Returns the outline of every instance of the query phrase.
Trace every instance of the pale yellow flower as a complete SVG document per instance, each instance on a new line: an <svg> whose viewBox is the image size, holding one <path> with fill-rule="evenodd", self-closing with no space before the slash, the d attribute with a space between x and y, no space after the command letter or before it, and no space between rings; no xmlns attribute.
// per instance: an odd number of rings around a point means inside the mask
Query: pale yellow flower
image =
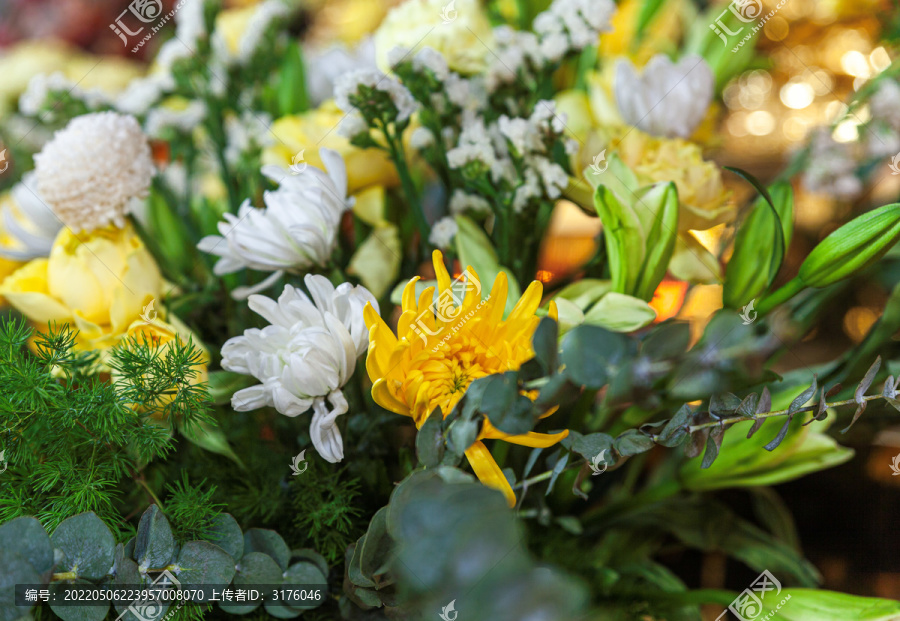
<svg viewBox="0 0 900 621"><path fill-rule="evenodd" d="M394 47L413 48L430 47L441 53L452 70L467 74L482 72L486 67L493 39L491 25L478 0L456 0L452 3L442 0L407 0L390 11L375 34L377 61L380 68L387 73L390 69L388 55Z"/></svg>
<svg viewBox="0 0 900 621"><path fill-rule="evenodd" d="M116 345L150 301L160 299L164 284L156 263L129 223L123 229L113 228L99 229L78 238L68 229L63 229L54 242L49 258L34 259L7 277L0 286L0 292L10 304L29 319L39 324L53 322L68 323L79 332L75 345L82 349L104 350Z"/></svg>
<svg viewBox="0 0 900 621"><path fill-rule="evenodd" d="M318 108L301 114L282 117L273 123L271 131L277 138L272 146L266 148L262 155L262 164L272 164L285 168L291 166L295 157L302 152L303 161L312 167L325 168L319 157L320 148L332 149L340 154L346 165L348 181L348 192L352 194L374 185L393 186L398 182L396 170L385 152L374 149L361 149L354 146L344 137L338 134L337 127L345 115L332 101L327 101Z"/></svg>

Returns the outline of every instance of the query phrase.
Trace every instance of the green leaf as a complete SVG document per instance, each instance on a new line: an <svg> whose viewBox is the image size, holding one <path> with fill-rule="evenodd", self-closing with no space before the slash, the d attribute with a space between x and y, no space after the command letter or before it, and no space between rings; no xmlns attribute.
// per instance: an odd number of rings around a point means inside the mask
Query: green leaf
<svg viewBox="0 0 900 621"><path fill-rule="evenodd" d="M220 427L204 422L196 422L190 425L183 425L179 420L176 424L182 434L187 440L203 449L226 457L230 459L246 471L246 467L240 459L234 452Z"/></svg>
<svg viewBox="0 0 900 621"><path fill-rule="evenodd" d="M322 573L321 569L312 563L306 562L300 562L289 567L284 577L284 583L287 588L291 585L321 586L323 598L315 600L307 600L306 603L298 604L295 600L291 602L291 607L302 610L316 608L324 602L327 595L327 575Z"/></svg>
<svg viewBox="0 0 900 621"><path fill-rule="evenodd" d="M598 300L611 290L611 282L607 280L602 280L586 278L575 282L565 287L557 293L554 299L565 299L570 301L583 310L587 309L589 306Z"/></svg>
<svg viewBox="0 0 900 621"><path fill-rule="evenodd" d="M799 269L799 278L806 285L812 287L824 287L844 279L872 264L882 257L896 242L900 235L900 204L895 203L883 206L857 217L831 233L811 251Z"/></svg>
<svg viewBox="0 0 900 621"><path fill-rule="evenodd" d="M283 570L287 568L290 558L290 550L280 535L273 530L253 528L246 531L244 535L244 550L245 554L252 552L261 552L270 556Z"/></svg>
<svg viewBox="0 0 900 621"><path fill-rule="evenodd" d="M855 621L896 621L900 616L900 602L893 600L865 597L816 589L789 588L784 590L776 597L766 597L763 601L763 606L766 611L772 611L783 599L790 598L775 614L777 619L785 621L845 621L851 619Z"/></svg>
<svg viewBox="0 0 900 621"><path fill-rule="evenodd" d="M14 592L16 584L41 584L40 574L34 567L23 555L5 547L0 547L0 588L0 621L12 621L24 617L34 604L18 608L14 604Z"/></svg>
<svg viewBox="0 0 900 621"><path fill-rule="evenodd" d="M642 5L638 16L635 33L635 37L638 41L643 38L644 32L649 24L654 18L665 3L664 0L648 0L640 4Z"/></svg>
<svg viewBox="0 0 900 621"><path fill-rule="evenodd" d="M203 538L225 550L236 562L243 556L244 548L244 541L242 532L236 520L229 513L219 513L212 521Z"/></svg>
<svg viewBox="0 0 900 621"><path fill-rule="evenodd" d="M209 392L214 404L219 405L231 404L232 394L238 391L258 383L257 379L251 376L222 370L208 372L208 386Z"/></svg>
<svg viewBox="0 0 900 621"><path fill-rule="evenodd" d="M68 605L64 602L64 596L61 590L64 583L52 583L50 586L51 600L50 609L64 621L100 621L106 617L110 609L110 605L109 601L96 605L84 606L80 605L76 606ZM85 587L93 587L93 583L83 580L77 580L72 583ZM54 591L56 591L54 598Z"/></svg>
<svg viewBox="0 0 900 621"><path fill-rule="evenodd" d="M277 97L278 103L279 117L300 113L309 109L309 103L306 88L305 65L301 47L295 42L291 40L284 54L278 77Z"/></svg>
<svg viewBox="0 0 900 621"><path fill-rule="evenodd" d="M393 541L387 531L386 523L387 507L383 507L371 518L365 537L361 542L360 559L360 568L362 575L372 580L377 588L390 584L391 581L385 579L393 545Z"/></svg>
<svg viewBox="0 0 900 621"><path fill-rule="evenodd" d="M353 549L347 569L348 579L355 585L366 588L375 588L375 582L363 573L361 567L362 546L365 540L365 535L362 535L352 547Z"/></svg>
<svg viewBox="0 0 900 621"><path fill-rule="evenodd" d="M687 350L690 342L690 327L687 322L667 321L654 327L642 342L641 347L641 353L653 360L663 360L684 354Z"/></svg>
<svg viewBox="0 0 900 621"><path fill-rule="evenodd" d="M645 452L653 448L655 443L650 437L634 429L631 429L619 435L615 440L614 445L615 450L622 456L631 456Z"/></svg>
<svg viewBox="0 0 900 621"><path fill-rule="evenodd" d="M814 374L812 385L805 390L790 403L787 419L776 437L764 447L767 451L772 451L780 445L789 429L795 413L805 405L815 394L817 390L817 379Z"/></svg>
<svg viewBox="0 0 900 621"><path fill-rule="evenodd" d="M18 554L29 562L40 574L50 570L53 562L53 550L51 546L50 539L40 522L35 517L20 517L0 525L0 549Z"/></svg>
<svg viewBox="0 0 900 621"><path fill-rule="evenodd" d="M137 533L135 545L135 557L141 567L146 568L161 568L167 566L175 551L175 541L168 520L156 504L152 504L143 514L139 523Z"/></svg>
<svg viewBox="0 0 900 621"><path fill-rule="evenodd" d="M178 555L177 562L178 568L176 574L180 582L185 585L220 584L229 584L235 575L235 566L234 559L223 549L211 543L204 541L191 541L184 545Z"/></svg>
<svg viewBox="0 0 900 621"><path fill-rule="evenodd" d="M248 552L241 560L236 567L236 572L234 576L234 585L238 587L246 585L280 585L283 579L281 570L275 561L267 554L260 552ZM225 611L232 614L246 614L260 606L258 602L242 604L236 603L219 603L220 607Z"/></svg>
<svg viewBox="0 0 900 621"><path fill-rule="evenodd" d="M403 251L399 235L399 230L394 224L381 224L372 230L369 236L359 245L348 266L348 273L357 275L364 286L370 290L379 300L396 280L399 272Z"/></svg>
<svg viewBox="0 0 900 621"><path fill-rule="evenodd" d="M416 435L416 452L419 462L427 468L437 467L443 457L445 448L442 430L443 414L440 407L436 407L430 414Z"/></svg>
<svg viewBox="0 0 900 621"><path fill-rule="evenodd" d="M656 184L640 190L636 199L638 211L642 208L654 216L651 221L645 222L646 237L644 241L646 251L635 288L631 293L638 298L649 301L666 273L675 248L678 226L679 200L674 182Z"/></svg>
<svg viewBox="0 0 900 621"><path fill-rule="evenodd" d="M612 290L619 293L628 293L634 291L638 278L640 267L643 261L645 240L639 217L631 206L618 198L611 190L604 186L599 186L596 191L594 200L597 211L603 224L604 239L612 282Z"/></svg>
<svg viewBox="0 0 900 621"><path fill-rule="evenodd" d="M684 404L666 424L661 431L656 440L660 444L667 447L673 447L678 446L684 442L688 436L688 431L694 417L694 412L690 405Z"/></svg>
<svg viewBox="0 0 900 621"><path fill-rule="evenodd" d="M459 215L455 218L459 229L454 239L457 253L461 265L472 267L480 278L482 289L482 299L488 295L499 272L504 271L507 277L508 291L505 312L510 312L521 295L519 284L509 270L500 266L496 252L490 240L479 225L466 216Z"/></svg>
<svg viewBox="0 0 900 621"><path fill-rule="evenodd" d="M536 329L532 340L535 357L541 365L546 376L555 372L558 366L558 353L559 347L558 336L558 325L552 318L542 318Z"/></svg>
<svg viewBox="0 0 900 621"><path fill-rule="evenodd" d="M115 540L111 532L104 522L91 511L68 518L59 524L50 539L53 547L62 550L64 557L62 564L64 572L74 572L80 577L98 579L106 576L114 561L115 547Z"/></svg>
<svg viewBox="0 0 900 621"><path fill-rule="evenodd" d="M618 366L625 357L629 349L629 340L625 336L594 326L578 326L564 336L562 343L561 363L565 365L565 375L575 383L593 390L599 389L608 383L611 374L616 372Z"/></svg>
<svg viewBox="0 0 900 621"><path fill-rule="evenodd" d="M610 435L603 433L595 433L583 435L570 431L569 436L562 441L563 446L582 456L589 460L600 454L602 451L611 449L615 439Z"/></svg>
<svg viewBox="0 0 900 621"><path fill-rule="evenodd" d="M502 432L514 435L524 434L532 430L536 421L533 411L533 402L526 396L521 394L518 382L517 373L513 371L489 376L475 380L484 386L478 410L485 414L493 425Z"/></svg>
<svg viewBox="0 0 900 621"><path fill-rule="evenodd" d="M305 548L292 550L291 558L292 562L298 562L302 561L311 563L317 567L324 576L328 576L329 572L328 563L324 557L313 549Z"/></svg>
<svg viewBox="0 0 900 621"><path fill-rule="evenodd" d="M786 247L792 234L793 198L791 187L787 182L773 185L770 197L773 202L769 203L765 196L759 198L735 235L734 251L726 267L722 302L729 308L741 308L766 291L772 284L782 264Z"/></svg>
<svg viewBox="0 0 900 621"><path fill-rule="evenodd" d="M585 314L584 323L601 327L614 332L631 332L649 325L657 316L656 311L644 301L636 297L611 291L605 295Z"/></svg>

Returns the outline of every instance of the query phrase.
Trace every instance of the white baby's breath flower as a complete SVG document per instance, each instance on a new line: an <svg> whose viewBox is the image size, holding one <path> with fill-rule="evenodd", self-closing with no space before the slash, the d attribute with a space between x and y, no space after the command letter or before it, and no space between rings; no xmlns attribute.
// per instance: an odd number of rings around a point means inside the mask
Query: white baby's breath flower
<svg viewBox="0 0 900 621"><path fill-rule="evenodd" d="M424 127L417 127L412 133L410 137L410 144L414 149L421 150L428 148L434 144L434 136L431 131Z"/></svg>
<svg viewBox="0 0 900 621"><path fill-rule="evenodd" d="M303 279L312 298L287 284L277 301L261 295L249 296L249 307L270 323L264 329L246 329L243 335L229 339L222 348L222 367L229 371L251 375L263 383L236 392L232 398L232 407L239 412L272 406L286 416L296 417L312 408L314 413L310 426L311 440L318 453L329 462L336 463L343 459L342 437L336 423L337 417L349 409L341 389L354 374L357 358L367 350L368 334L362 312L368 301L378 313L378 305L374 296L365 288L344 283L335 288L324 276L308 275Z"/></svg>
<svg viewBox="0 0 900 621"><path fill-rule="evenodd" d="M557 54L562 45L559 36L567 36L570 49L579 50L596 43L600 33L610 30L610 21L616 10L615 4L610 0L554 0L549 9L537 15L534 21L534 30L541 37L542 47L546 41L551 40L546 47L556 58L548 57L548 60L558 60L564 54Z"/></svg>
<svg viewBox="0 0 900 621"><path fill-rule="evenodd" d="M468 193L460 189L455 189L452 194L449 203L449 209L452 214L457 215L469 212L477 214L486 214L491 212L491 207L487 200L480 196Z"/></svg>
<svg viewBox="0 0 900 621"><path fill-rule="evenodd" d="M162 106L156 107L149 111L145 123L145 130L150 137L162 137L166 130L172 129L181 133L190 133L203 122L207 114L207 108L204 102L197 100L193 100L184 108L178 109Z"/></svg>
<svg viewBox="0 0 900 621"><path fill-rule="evenodd" d="M569 179L568 175L562 167L546 158L542 157L535 157L531 162L539 174L545 190L548 197L552 199L558 198L568 185Z"/></svg>
<svg viewBox="0 0 900 621"><path fill-rule="evenodd" d="M376 69L374 40L370 37L366 37L352 49L342 45L332 45L326 48L307 48L304 52L306 85L308 94L312 104L316 106L333 97L335 80L341 75L357 69Z"/></svg>
<svg viewBox="0 0 900 621"><path fill-rule="evenodd" d="M281 0L266 0L258 5L256 10L249 19L238 43L237 57L243 62L247 62L259 48L264 36L272 23L290 14L290 8Z"/></svg>
<svg viewBox="0 0 900 621"><path fill-rule="evenodd" d="M225 127L226 131L226 140L225 159L229 164L236 165L249 152L254 149L262 149L274 143L273 135L269 130L272 123L271 118L268 114L261 112L253 112L246 110L238 117L229 117L226 121Z"/></svg>
<svg viewBox="0 0 900 621"><path fill-rule="evenodd" d="M896 130L900 130L900 97L900 85L896 80L888 78L882 78L879 82L878 88L869 101L869 105L871 116L875 119L882 120Z"/></svg>
<svg viewBox="0 0 900 621"><path fill-rule="evenodd" d="M541 178L534 168L529 167L524 170L524 183L517 188L513 202L513 208L516 213L521 213L532 199L542 196Z"/></svg>
<svg viewBox="0 0 900 621"><path fill-rule="evenodd" d="M615 90L617 104L620 113L627 123L655 136L688 138L705 117L714 93L714 77L706 61L696 55L687 55L674 64L666 55L658 54L651 59L639 77L629 61L621 59L616 67Z"/></svg>
<svg viewBox="0 0 900 621"><path fill-rule="evenodd" d="M17 261L26 261L36 258L48 256L54 240L62 225L60 220L38 195L36 187L35 171L30 171L23 176L22 180L10 189L10 200L0 202L2 206L3 227L12 239L12 244L0 246L0 257Z"/></svg>
<svg viewBox="0 0 900 621"><path fill-rule="evenodd" d="M460 229L454 217L444 217L437 221L432 227L429 236L429 242L434 246L440 249L446 250L450 247L453 239Z"/></svg>
<svg viewBox="0 0 900 621"><path fill-rule="evenodd" d="M399 63L407 61L411 62L414 70L420 73L426 70L431 71L439 81L445 80L449 74L449 68L445 59L438 51L430 47L424 47L414 54L412 54L410 49L399 46L392 49L388 55L388 61L391 67L395 67Z"/></svg>
<svg viewBox="0 0 900 621"><path fill-rule="evenodd" d="M251 206L249 199L242 204L237 215L226 213L218 226L221 236L207 236L198 243L199 250L222 257L214 267L214 274L223 275L247 268L273 272L305 270L315 265L324 266L332 256L342 214L353 205L355 199L347 197L347 177L345 164L341 156L335 151L323 148L319 153L328 173L311 165L300 175L291 175L276 166L266 166L261 170L265 176L281 184L277 190L264 192L265 209L258 209Z"/></svg>
<svg viewBox="0 0 900 621"><path fill-rule="evenodd" d="M464 114L462 129L458 141L457 146L447 152L448 165L452 168L461 169L471 162L480 162L490 171L492 179L496 182L504 178L509 178L513 165L504 151L498 151L499 144L495 139L494 133L499 134L496 123L487 128L482 117L471 114Z"/></svg>
<svg viewBox="0 0 900 621"><path fill-rule="evenodd" d="M176 27L176 37L189 46L196 50L196 43L202 38L207 35L204 13L205 0L183 0L175 15Z"/></svg>
<svg viewBox="0 0 900 621"><path fill-rule="evenodd" d="M349 100L357 94L361 85L386 93L398 111L397 121L406 121L416 109L417 105L410 92L399 81L376 70L368 69L360 69L340 76L335 83L335 102L345 113L357 109ZM365 115L365 110L359 111Z"/></svg>
<svg viewBox="0 0 900 621"><path fill-rule="evenodd" d="M516 30L508 26L501 26L494 29L494 36L496 43L485 76L485 83L487 90L493 92L502 85L514 82L524 75L529 75L544 64L544 59L541 55L538 37L532 32Z"/></svg>
<svg viewBox="0 0 900 621"><path fill-rule="evenodd" d="M365 120L359 112L355 111L349 113L341 120L337 130L338 134L350 139L362 133L368 132L369 128Z"/></svg>
<svg viewBox="0 0 900 621"><path fill-rule="evenodd" d="M56 132L53 137L35 157L36 184L40 195L62 222L76 232L83 230L89 231L112 224L122 228L125 224L124 215L133 208L132 202L145 197L154 171L150 147L136 119L109 111L75 117L65 128Z"/></svg>
<svg viewBox="0 0 900 621"><path fill-rule="evenodd" d="M109 103L109 97L99 89L83 89L67 78L60 72L55 72L51 74L39 74L32 77L26 89L19 98L19 109L21 113L30 116L38 115L46 104L51 93L65 93L72 98L82 101L90 109L95 109Z"/></svg>
<svg viewBox="0 0 900 621"><path fill-rule="evenodd" d="M160 100L164 93L175 88L175 82L170 73L160 72L132 80L125 89L116 97L115 106L120 112L135 115L144 115L155 104Z"/></svg>

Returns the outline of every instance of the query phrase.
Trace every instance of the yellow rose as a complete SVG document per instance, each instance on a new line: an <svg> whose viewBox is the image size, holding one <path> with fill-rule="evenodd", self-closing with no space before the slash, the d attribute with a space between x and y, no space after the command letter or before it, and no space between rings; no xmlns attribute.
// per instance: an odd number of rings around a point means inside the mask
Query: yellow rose
<svg viewBox="0 0 900 621"><path fill-rule="evenodd" d="M478 73L485 70L493 39L491 25L478 0L457 0L453 3L448 3L444 0L407 0L390 11L375 34L375 42L378 66L386 73L390 68L387 58L393 47L420 48L426 46L433 48L443 55L451 69L464 74Z"/></svg>
<svg viewBox="0 0 900 621"><path fill-rule="evenodd" d="M57 322L70 324L79 331L76 343L82 349L104 350L114 346L150 301L161 297L163 282L157 264L129 224L124 229L108 228L94 231L80 239L68 229L63 229L55 240L49 257L31 261L6 278L0 286L0 292L12 306L33 321L40 323Z"/></svg>
<svg viewBox="0 0 900 621"><path fill-rule="evenodd" d="M636 175L641 186L661 181L673 181L677 187L680 206L678 227L680 231L695 230L705 230L732 219L735 214L735 207L731 200L731 194L723 185L720 169L714 163L703 160L701 149L697 144L684 140L652 137L636 129L631 129L622 138L612 139L611 148Z"/></svg>
<svg viewBox="0 0 900 621"><path fill-rule="evenodd" d="M349 193L355 193L372 185L393 186L398 182L396 170L385 152L374 149L360 149L350 144L348 140L337 133L336 128L345 114L331 101L327 101L318 108L301 114L282 117L273 123L270 131L278 138L273 146L268 147L262 154L262 164L272 164L284 167L290 166L295 155L303 151L303 160L313 167L325 168L319 157L319 149L323 147L335 150L344 158L347 170Z"/></svg>

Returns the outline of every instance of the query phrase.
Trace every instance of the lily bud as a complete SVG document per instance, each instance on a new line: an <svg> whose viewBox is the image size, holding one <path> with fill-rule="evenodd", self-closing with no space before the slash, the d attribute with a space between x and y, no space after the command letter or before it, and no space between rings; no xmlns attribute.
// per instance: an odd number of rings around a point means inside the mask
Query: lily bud
<svg viewBox="0 0 900 621"><path fill-rule="evenodd" d="M814 248L800 267L799 278L807 287L825 287L848 277L870 265L882 257L900 237L900 204L890 204L861 215L833 232Z"/></svg>

